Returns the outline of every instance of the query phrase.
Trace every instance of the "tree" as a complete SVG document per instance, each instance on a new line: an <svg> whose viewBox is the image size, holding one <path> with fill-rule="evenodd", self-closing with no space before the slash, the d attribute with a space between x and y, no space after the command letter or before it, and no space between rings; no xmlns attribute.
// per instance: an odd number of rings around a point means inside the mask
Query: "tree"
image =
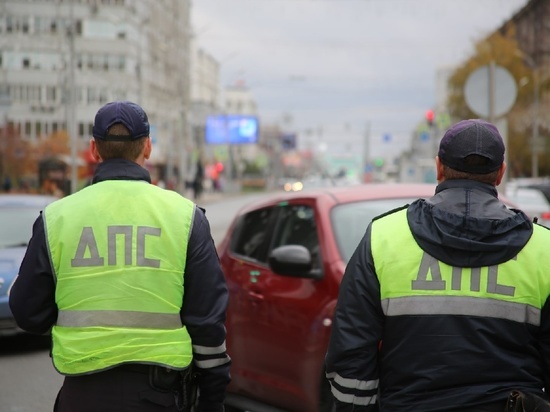
<svg viewBox="0 0 550 412"><path fill-rule="evenodd" d="M69 137L66 131L63 130L58 132L53 133L45 138L39 139L35 145L34 151L36 160L40 160L44 158L66 156L70 154L70 146Z"/></svg>
<svg viewBox="0 0 550 412"><path fill-rule="evenodd" d="M39 166L45 159L55 159L66 163L70 152L70 146L68 134L64 131L60 131L33 141L23 138L19 132L12 126L4 128L0 128L0 177L2 181L6 178L9 178L13 184L13 188L16 189L24 182L25 186L38 190L39 180ZM84 153L78 155L82 157Z"/></svg>
<svg viewBox="0 0 550 412"><path fill-rule="evenodd" d="M10 124L5 127L0 129L0 174L3 180L8 179L12 182L13 186L18 186L18 183L22 177L31 174L37 170L33 162L32 148L29 142L23 139L16 129Z"/></svg>
<svg viewBox="0 0 550 412"><path fill-rule="evenodd" d="M516 177L530 175L531 143L530 145L532 118L529 112L533 99L533 81L527 81L533 77L533 70L525 63L524 54L520 49L516 40L514 25L508 25L506 32L495 32L488 37L476 43L474 55L460 67L456 69L449 79L449 94L448 103L449 111L453 119L465 119L479 117L467 107L464 95L464 86L470 74L479 68L492 62L507 69L512 75L518 85L518 94L515 105L506 116L508 123L508 164L511 177ZM550 167L548 160L540 162L546 169ZM546 170L547 174L550 170Z"/></svg>

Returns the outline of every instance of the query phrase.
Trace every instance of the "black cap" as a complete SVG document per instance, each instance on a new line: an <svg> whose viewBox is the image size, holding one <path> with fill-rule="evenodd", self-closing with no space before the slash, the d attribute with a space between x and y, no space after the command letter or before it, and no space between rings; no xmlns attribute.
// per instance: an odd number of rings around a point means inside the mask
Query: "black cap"
<svg viewBox="0 0 550 412"><path fill-rule="evenodd" d="M478 174L486 174L498 170L504 161L505 146L502 138L497 128L492 124L486 121L478 119L470 119L458 122L452 126L447 130L440 143L438 155L441 162L445 165L453 169L464 172ZM470 155L478 155L488 159L487 163L480 165L470 165L464 160Z"/></svg>
<svg viewBox="0 0 550 412"><path fill-rule="evenodd" d="M118 141L123 141L136 140L144 137L149 136L150 128L147 115L141 107L133 102L125 101L114 101L106 104L99 109L95 117L92 134L94 138L103 140ZM130 136L109 135L108 131L110 127L118 123L122 124L130 131Z"/></svg>

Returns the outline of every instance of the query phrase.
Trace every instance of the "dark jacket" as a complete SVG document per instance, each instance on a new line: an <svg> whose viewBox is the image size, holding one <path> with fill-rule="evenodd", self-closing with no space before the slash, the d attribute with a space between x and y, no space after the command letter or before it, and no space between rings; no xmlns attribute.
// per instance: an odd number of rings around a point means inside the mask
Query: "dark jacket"
<svg viewBox="0 0 550 412"><path fill-rule="evenodd" d="M327 373L337 390L339 384L348 385L356 379L355 396L338 402L338 411L377 411L380 406L382 411L444 411L502 402L502 408L510 390L514 388L530 392L541 393L550 372L550 304L546 303L542 309L540 326L490 317L458 315L384 316L381 306L380 288L371 250L371 223L347 267L342 283L326 360ZM417 244L427 253L438 260L455 267L481 267L499 264L514 258L530 239L534 226L523 212L509 209L498 199L496 187L468 180L450 180L437 185L435 196L426 200L417 200L407 208L408 225ZM409 344L403 345L405 335ZM366 399L373 404L364 405Z"/></svg>
<svg viewBox="0 0 550 412"><path fill-rule="evenodd" d="M225 346L225 317L228 300L228 292L204 209L197 207L188 245L185 275L185 296L180 314L182 322L187 327L193 346L210 347L215 348ZM10 299L10 307L19 326L29 332L39 334L47 333L56 322L58 310L55 301L55 289L54 278L47 248L43 219L41 214L34 223L32 236L17 279L11 290ZM194 361L209 360L220 365L204 369L198 368L202 410L222 410L226 387L230 380L230 360L226 353L213 356L194 352ZM123 160L109 160L99 164L91 184L107 180L141 180L151 182L149 172L134 162Z"/></svg>

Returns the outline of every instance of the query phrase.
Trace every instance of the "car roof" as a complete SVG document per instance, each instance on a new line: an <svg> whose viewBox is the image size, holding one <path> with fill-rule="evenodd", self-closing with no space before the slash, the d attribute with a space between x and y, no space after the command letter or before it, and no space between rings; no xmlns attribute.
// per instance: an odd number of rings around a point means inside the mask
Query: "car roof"
<svg viewBox="0 0 550 412"><path fill-rule="evenodd" d="M428 183L372 183L370 184L365 184L346 186L327 187L310 189L297 192L276 192L260 200L253 202L241 209L241 212L252 210L275 203L287 201L295 199L315 199L323 197L332 198L334 203L349 203L364 200L411 198L425 198L433 196L435 192L436 185Z"/></svg>
<svg viewBox="0 0 550 412"><path fill-rule="evenodd" d="M55 196L36 194L0 194L0 207L43 207L59 198Z"/></svg>

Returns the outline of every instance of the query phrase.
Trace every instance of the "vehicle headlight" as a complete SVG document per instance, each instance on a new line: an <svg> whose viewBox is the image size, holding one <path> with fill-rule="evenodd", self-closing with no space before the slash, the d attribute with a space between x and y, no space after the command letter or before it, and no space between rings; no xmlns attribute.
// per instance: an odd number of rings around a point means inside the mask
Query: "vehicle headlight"
<svg viewBox="0 0 550 412"><path fill-rule="evenodd" d="M301 182L295 182L292 186L292 190L295 191L299 191L303 189L303 183Z"/></svg>

